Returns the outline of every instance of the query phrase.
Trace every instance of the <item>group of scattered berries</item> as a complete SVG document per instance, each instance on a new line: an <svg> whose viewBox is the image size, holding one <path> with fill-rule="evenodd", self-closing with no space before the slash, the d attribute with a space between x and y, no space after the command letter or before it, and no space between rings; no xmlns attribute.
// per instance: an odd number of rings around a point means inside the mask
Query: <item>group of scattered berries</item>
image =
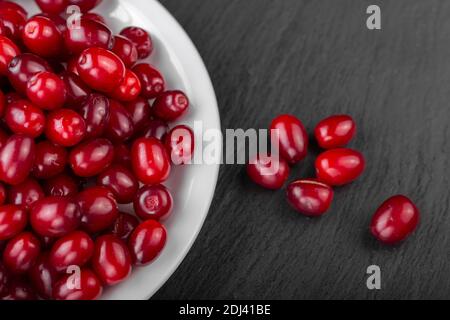
<svg viewBox="0 0 450 320"><path fill-rule="evenodd" d="M147 265L156 258L166 244L166 228L159 222L170 215L173 205L172 194L162 183L168 179L172 166L186 163L191 159L194 147L193 131L183 124L169 129L168 123L180 118L189 107L189 100L182 91L166 91L165 79L153 65L139 61L150 56L153 50L153 42L148 32L138 27L127 27L114 36L104 17L89 11L97 6L102 0L35 0L43 12L29 18L25 9L15 2L0 0L0 280L0 299L18 300L33 299L94 299L100 296L104 287L119 283L128 277L133 266ZM67 5L77 5L83 13L78 25L71 28L64 17ZM68 268L79 267L79 287L68 286ZM135 215L121 212L118 205L133 203Z"/></svg>
<svg viewBox="0 0 450 320"><path fill-rule="evenodd" d="M332 203L334 195L333 187L338 187L351 183L361 176L365 168L365 158L360 152L346 147L356 134L356 123L350 115L335 115L321 121L314 130L314 136L320 148L327 150L318 156L315 162L316 178L296 180L287 186L287 200L292 207L303 215L314 217L320 216L328 211ZM247 173L254 182L265 188L274 190L282 188L289 177L290 166L298 163L307 156L309 143L307 131L301 121L292 115L281 115L273 120L270 128L272 145L279 152L275 155L259 154L252 159L247 166ZM395 244L403 240L416 229L419 219L419 211L412 201L405 196L397 195L387 200L379 207L372 219L370 227L372 234L380 241L387 244Z"/></svg>

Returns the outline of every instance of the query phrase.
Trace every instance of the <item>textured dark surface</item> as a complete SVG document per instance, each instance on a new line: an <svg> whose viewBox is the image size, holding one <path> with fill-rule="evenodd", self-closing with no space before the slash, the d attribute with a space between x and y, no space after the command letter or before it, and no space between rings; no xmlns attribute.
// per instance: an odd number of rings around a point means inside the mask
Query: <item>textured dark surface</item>
<svg viewBox="0 0 450 320"><path fill-rule="evenodd" d="M223 128L266 128L275 115L288 112L298 115L310 131L321 118L336 113L349 113L358 121L359 133L350 146L364 152L368 160L367 172L358 182L338 190L332 210L323 218L312 220L299 216L288 207L283 192L266 192L249 182L240 166L222 166L215 197L208 218L194 246L178 270L156 295L155 299L270 299L450 298L450 211L449 181L450 127L450 1L428 0L354 1L318 0L161 0L185 28L203 57L214 84L219 103ZM388 197L401 192L415 200L422 213L421 226L415 234L398 248L384 248L369 237L368 225L375 208ZM365 24L368 4L379 4L382 10L382 31L368 31ZM366 268L372 264L380 265L382 272L382 290L376 292L366 289ZM313 148L308 159L294 168L291 179L311 176L317 151Z"/></svg>

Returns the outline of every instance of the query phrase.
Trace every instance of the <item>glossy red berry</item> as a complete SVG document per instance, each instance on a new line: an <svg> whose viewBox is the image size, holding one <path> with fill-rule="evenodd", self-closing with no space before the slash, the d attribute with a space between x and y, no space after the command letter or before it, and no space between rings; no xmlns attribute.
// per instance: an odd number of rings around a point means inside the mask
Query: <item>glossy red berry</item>
<svg viewBox="0 0 450 320"><path fill-rule="evenodd" d="M20 55L21 51L20 50L14 42L8 38L0 35L0 75L6 76L8 73L8 66L11 61L17 56Z"/></svg>
<svg viewBox="0 0 450 320"><path fill-rule="evenodd" d="M173 200L172 196L170 192L165 186L161 185L156 185L154 186L146 186L142 187L136 195L133 204L135 212L142 220L147 220L151 219L156 220L162 220L167 218L171 214L173 206Z"/></svg>
<svg viewBox="0 0 450 320"><path fill-rule="evenodd" d="M21 33L25 24L26 18L19 11L6 9L0 9L0 20L5 30L5 34L7 33L10 38L18 44L21 40Z"/></svg>
<svg viewBox="0 0 450 320"><path fill-rule="evenodd" d="M72 26L66 29L64 36L66 48L74 55L80 55L85 49L97 47L98 48L111 49L113 44L113 36L111 30L106 25L90 19L81 18L78 26Z"/></svg>
<svg viewBox="0 0 450 320"><path fill-rule="evenodd" d="M129 102L137 99L141 92L141 84L139 79L134 72L131 71L126 69L124 81L109 95L113 98L119 101L125 102Z"/></svg>
<svg viewBox="0 0 450 320"><path fill-rule="evenodd" d="M27 85L27 97L35 104L41 108L47 110L53 110L58 109L63 107L65 103L67 95L67 91L65 83L62 79L55 74L50 72L45 71L37 74L32 77L29 81Z"/></svg>
<svg viewBox="0 0 450 320"><path fill-rule="evenodd" d="M36 16L41 16L49 19L53 21L56 25L62 36L64 36L65 32L67 29L67 21L61 16L57 14L54 14L42 12L35 15ZM67 53L65 49L64 54L66 54Z"/></svg>
<svg viewBox="0 0 450 320"><path fill-rule="evenodd" d="M315 180L299 180L290 184L287 188L287 197L288 201L293 208L299 212L307 216L320 216L327 212L331 205L334 194L333 189L329 186Z"/></svg>
<svg viewBox="0 0 450 320"><path fill-rule="evenodd" d="M394 245L406 239L417 227L420 217L419 211L415 204L408 198L402 195L398 195L390 198L383 203L378 209L372 219L371 225L370 226L372 234L380 241L385 244Z"/></svg>
<svg viewBox="0 0 450 320"><path fill-rule="evenodd" d="M80 277L79 282L80 286L78 287L70 280L75 276L70 274L61 278L55 285L53 289L53 298L57 300L94 300L100 297L102 293L103 289L102 285L97 275L89 269L83 268L79 275Z"/></svg>
<svg viewBox="0 0 450 320"><path fill-rule="evenodd" d="M42 141L36 145L35 157L34 161L33 170L33 176L39 179L48 179L53 177L63 172L68 162L68 153L66 149L60 146L58 146L48 141Z"/></svg>
<svg viewBox="0 0 450 320"><path fill-rule="evenodd" d="M124 62L125 66L129 68L133 66L137 62L139 58L137 49L135 45L134 45L132 41L125 37L117 34L114 38L114 45L112 51Z"/></svg>
<svg viewBox="0 0 450 320"><path fill-rule="evenodd" d="M77 62L77 69L81 79L90 87L93 89L101 92L110 93L117 89L122 84L125 79L126 69L124 64L117 55L112 52L102 48L96 47L91 47L82 52Z"/></svg>
<svg viewBox="0 0 450 320"><path fill-rule="evenodd" d="M114 165L102 172L97 178L97 185L105 187L111 190L115 197L118 203L123 204L127 204L132 202L139 188L139 184L137 180L131 171L125 167L120 165Z"/></svg>
<svg viewBox="0 0 450 320"><path fill-rule="evenodd" d="M148 99L156 98L159 94L163 93L165 89L165 81L163 77L159 71L148 63L141 63L132 68L132 71L136 74L140 81L142 88L142 93L141 91L142 96Z"/></svg>
<svg viewBox="0 0 450 320"><path fill-rule="evenodd" d="M167 232L163 225L157 221L153 220L147 220L139 225L134 231L130 237L128 244L134 265L145 265L151 262L160 254L166 243Z"/></svg>
<svg viewBox="0 0 450 320"><path fill-rule="evenodd" d="M35 16L28 20L25 25L22 32L22 39L24 44L31 52L40 56L48 58L60 56L64 50L64 39L56 24L49 18L42 16Z"/></svg>
<svg viewBox="0 0 450 320"><path fill-rule="evenodd" d="M39 136L44 132L46 120L43 111L39 108L26 100L19 100L8 105L5 114L5 121L9 128L13 133L27 135L31 137L35 138Z"/></svg>
<svg viewBox="0 0 450 320"><path fill-rule="evenodd" d="M103 0L69 0L69 4L72 5L78 6L83 13L87 12L93 9L98 6L101 2Z"/></svg>
<svg viewBox="0 0 450 320"><path fill-rule="evenodd" d="M98 94L90 94L82 103L78 111L85 121L86 125L86 139L91 138L98 138L102 136L109 122L110 104L109 99L102 95Z"/></svg>
<svg viewBox="0 0 450 320"><path fill-rule="evenodd" d="M365 161L364 157L360 152L350 149L340 148L342 149L332 149L320 154L316 160L315 164L317 176L319 180L331 186L340 186L351 183L359 177L363 172L365 168Z"/></svg>
<svg viewBox="0 0 450 320"><path fill-rule="evenodd" d="M112 192L108 189L103 187L90 187L79 193L76 199L82 211L82 228L91 233L100 232L112 226L119 214L117 203Z"/></svg>
<svg viewBox="0 0 450 320"><path fill-rule="evenodd" d="M66 99L66 106L70 108L78 108L80 104L92 90L83 82L79 76L73 73L69 72L65 72L61 75L61 79L64 81L67 92Z"/></svg>
<svg viewBox="0 0 450 320"><path fill-rule="evenodd" d="M133 123L134 131L137 132L141 131L151 120L151 116L152 114L150 105L147 99L139 97L134 100L125 104L124 105L131 117Z"/></svg>
<svg viewBox="0 0 450 320"><path fill-rule="evenodd" d="M15 11L25 19L27 18L28 14L28 12L19 4L12 1L5 0L1 0L0 3L0 11Z"/></svg>
<svg viewBox="0 0 450 320"><path fill-rule="evenodd" d="M75 179L71 176L67 174L61 174L45 181L43 185L44 190L47 196L66 197L73 197L77 195L79 190L79 185Z"/></svg>
<svg viewBox="0 0 450 320"><path fill-rule="evenodd" d="M50 264L56 271L65 273L68 267L73 266L82 267L90 260L93 254L94 247L94 243L90 236L84 232L80 231L75 231L56 241L50 252Z"/></svg>
<svg viewBox="0 0 450 320"><path fill-rule="evenodd" d="M189 101L187 97L183 92L179 91L166 91L157 97L153 104L153 111L156 116L160 119L167 121L173 121L177 119L185 113L189 106Z"/></svg>
<svg viewBox="0 0 450 320"><path fill-rule="evenodd" d="M4 250L3 255L3 262L6 268L10 271L15 274L20 274L28 272L33 266L39 256L40 252L40 242L32 233L28 232L24 232L19 234L10 240Z"/></svg>
<svg viewBox="0 0 450 320"><path fill-rule="evenodd" d="M98 238L95 242L95 246L92 263L94 270L104 284L109 285L114 285L121 282L127 278L131 272L131 259L129 251L125 243L121 240L112 235L105 235Z"/></svg>
<svg viewBox="0 0 450 320"><path fill-rule="evenodd" d="M79 114L72 110L68 109L59 109L49 114L47 118L46 135L47 138L54 143L61 146L68 147L74 146L83 140L86 132L86 125L84 120Z"/></svg>
<svg viewBox="0 0 450 320"><path fill-rule="evenodd" d="M114 142L122 142L127 140L133 136L134 132L134 128L132 116L129 112L123 105L118 102L114 100L110 100L110 110L109 119L108 123L106 127L106 134L107 138Z"/></svg>
<svg viewBox="0 0 450 320"><path fill-rule="evenodd" d="M110 229L111 234L124 241L127 241L131 234L139 224L139 220L134 216L130 214L126 213L120 213Z"/></svg>
<svg viewBox="0 0 450 320"><path fill-rule="evenodd" d="M29 278L33 286L40 297L46 299L52 299L53 295L53 287L56 283L59 278L59 276L55 269L51 265L49 259L49 254L45 253L39 257L34 265L31 269L29 273Z"/></svg>
<svg viewBox="0 0 450 320"><path fill-rule="evenodd" d="M152 185L159 184L165 181L169 176L171 169L170 161L164 146L160 141L155 138L141 138L134 141L131 152L132 165L135 175L142 183Z"/></svg>
<svg viewBox="0 0 450 320"><path fill-rule="evenodd" d="M37 5L38 5L41 10L42 11L46 13L57 15L64 12L69 4L69 0L36 0Z"/></svg>
<svg viewBox="0 0 450 320"><path fill-rule="evenodd" d="M270 127L272 143L278 146L280 156L286 160L290 164L295 164L302 160L306 157L308 150L308 136L305 128L299 119L291 115L281 115L273 120Z"/></svg>
<svg viewBox="0 0 450 320"><path fill-rule="evenodd" d="M274 190L282 188L284 184L288 178L290 171L288 163L282 158L278 159L277 157L260 154L252 158L247 166L247 173L251 180L257 184L265 188Z"/></svg>
<svg viewBox="0 0 450 320"><path fill-rule="evenodd" d="M32 228L40 235L46 237L62 237L77 229L81 220L81 214L79 206L74 202L68 198L64 197L47 197L36 202L32 207L30 213L30 220Z"/></svg>
<svg viewBox="0 0 450 320"><path fill-rule="evenodd" d="M35 179L29 178L20 184L15 186L11 186L11 187L8 193L8 197L9 203L25 208L29 210L34 203L41 199L45 197L44 191L38 182Z"/></svg>
<svg viewBox="0 0 450 320"><path fill-rule="evenodd" d="M0 241L6 240L14 237L24 230L27 224L27 214L26 210L22 207L10 204L8 205L0 206Z"/></svg>
<svg viewBox="0 0 450 320"><path fill-rule="evenodd" d="M355 135L356 131L356 126L355 122L351 116L345 115L336 115L325 119L320 122L316 127L314 132L317 141L320 147L324 149L331 149L344 147L352 140Z"/></svg>
<svg viewBox="0 0 450 320"><path fill-rule="evenodd" d="M143 131L142 136L146 138L154 137L155 138L161 141L164 141L166 136L169 131L169 128L166 122L162 121L163 120L153 119L155 120L150 120L148 124Z"/></svg>
<svg viewBox="0 0 450 320"><path fill-rule="evenodd" d="M133 42L137 49L139 55L139 59L144 59L150 56L153 50L153 43L151 38L147 31L141 28L137 27L127 27L120 32L120 36L121 35L127 38Z"/></svg>
<svg viewBox="0 0 450 320"><path fill-rule="evenodd" d="M195 146L195 141L194 134L193 130L189 127L185 125L178 125L168 132L165 138L165 143L166 149L171 160L173 164L178 165L190 164L192 160L194 152Z"/></svg>
<svg viewBox="0 0 450 320"><path fill-rule="evenodd" d="M19 55L12 59L8 66L8 78L11 84L20 94L25 95L27 90L28 81L35 75L40 72L45 71L51 71L51 68L47 61L40 57L36 55L29 53L25 53Z"/></svg>
<svg viewBox="0 0 450 320"><path fill-rule="evenodd" d="M27 136L21 135L14 135L9 138L4 146L0 151L0 180L11 185L16 185L21 183L26 180L32 168L35 154L35 145L33 139Z"/></svg>
<svg viewBox="0 0 450 320"><path fill-rule="evenodd" d="M108 167L112 162L114 158L114 148L110 141L106 139L95 139L83 143L77 146L70 152L69 161L71 168L76 175L80 177L92 177L98 175Z"/></svg>

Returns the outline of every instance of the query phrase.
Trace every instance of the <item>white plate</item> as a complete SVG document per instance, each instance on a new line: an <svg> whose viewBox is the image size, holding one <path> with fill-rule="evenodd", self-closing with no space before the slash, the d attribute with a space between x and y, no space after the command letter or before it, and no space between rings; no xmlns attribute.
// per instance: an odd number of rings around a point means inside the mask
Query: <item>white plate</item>
<svg viewBox="0 0 450 320"><path fill-rule="evenodd" d="M220 129L220 121L217 103L213 87L207 71L199 54L189 37L182 28L166 9L158 2L154 0L104 0L102 4L93 11L101 14L106 17L111 28L116 34L125 26L135 25L147 29L152 35L155 49L150 62L160 69L165 77L168 88L179 89L185 91L191 100L192 106L188 115L183 118L181 122L193 126L194 121L202 121L204 129ZM134 269L130 278L117 286L108 288L103 295L102 299L148 299L163 285L183 260L197 236L207 215L213 196L218 177L219 165L208 165L192 165L176 168L167 184L173 193L175 206L172 216L164 223L168 232L168 240L166 246L158 259L148 266ZM34 1L28 0L18 0L32 15L38 11ZM202 138L198 135L196 141Z"/></svg>

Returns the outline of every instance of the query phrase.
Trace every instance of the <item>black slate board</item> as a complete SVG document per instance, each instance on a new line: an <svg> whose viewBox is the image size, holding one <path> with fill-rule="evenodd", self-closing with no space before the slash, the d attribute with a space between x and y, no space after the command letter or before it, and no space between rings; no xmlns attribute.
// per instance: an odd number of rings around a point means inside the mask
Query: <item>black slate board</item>
<svg viewBox="0 0 450 320"><path fill-rule="evenodd" d="M205 225L190 253L172 277L153 298L161 299L371 299L450 298L450 214L449 178L450 130L450 0L393 0L387 1L337 0L161 0L185 28L202 54L216 88L223 128L266 128L273 117L281 113L295 113L311 131L319 119L335 113L350 113L357 121L360 133L350 146L363 151L368 160L368 168L361 180L338 190L333 207L327 216L313 220L299 216L288 207L283 192L264 191L248 181L241 166L222 166L215 198ZM369 237L368 226L371 216L380 203L390 196L402 192L416 201L422 212L421 227L408 241L395 248L385 248ZM382 12L382 31L369 31L366 27L366 8L371 4L380 5ZM372 264L380 265L382 274L382 290L370 292L366 286L366 268ZM313 175L313 162L318 150L313 148L308 160L295 167L291 179Z"/></svg>

